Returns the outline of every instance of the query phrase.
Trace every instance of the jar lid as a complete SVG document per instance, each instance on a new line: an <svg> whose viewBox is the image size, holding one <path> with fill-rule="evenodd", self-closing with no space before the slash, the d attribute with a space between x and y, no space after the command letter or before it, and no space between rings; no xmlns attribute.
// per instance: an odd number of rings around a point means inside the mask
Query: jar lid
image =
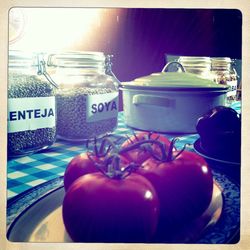
<svg viewBox="0 0 250 250"><path fill-rule="evenodd" d="M227 91L228 87L227 85L217 84L211 80L202 78L194 74L185 72L162 72L160 73L154 73L148 76L141 77L134 80L134 81L123 83L122 84L123 87L128 89L161 90L168 90L173 91L177 90L208 91Z"/></svg>
<svg viewBox="0 0 250 250"><path fill-rule="evenodd" d="M215 57L213 58L212 59L212 70L215 71L228 71L230 70L232 61L231 58L227 57Z"/></svg>
<svg viewBox="0 0 250 250"><path fill-rule="evenodd" d="M211 58L209 57L204 57L188 56L181 56L180 58L179 56L179 61L182 63L194 63L192 64L198 63L196 64L203 63L211 63Z"/></svg>
<svg viewBox="0 0 250 250"><path fill-rule="evenodd" d="M14 67L25 67L34 66L38 66L38 59L39 53L23 51L21 50L9 50L8 60L9 62L9 66Z"/></svg>
<svg viewBox="0 0 250 250"><path fill-rule="evenodd" d="M67 51L69 52L65 52L56 54L50 54L48 57L47 65L49 66L66 67L82 67L80 68L89 67L99 67L104 65L105 63L106 58L103 52L83 51Z"/></svg>
<svg viewBox="0 0 250 250"><path fill-rule="evenodd" d="M210 70L211 65L211 61L210 57L202 57L186 56L181 56L178 60L186 69L186 67L201 68L209 68Z"/></svg>
<svg viewBox="0 0 250 250"><path fill-rule="evenodd" d="M232 61L230 57L212 57L211 60L212 63L231 63Z"/></svg>

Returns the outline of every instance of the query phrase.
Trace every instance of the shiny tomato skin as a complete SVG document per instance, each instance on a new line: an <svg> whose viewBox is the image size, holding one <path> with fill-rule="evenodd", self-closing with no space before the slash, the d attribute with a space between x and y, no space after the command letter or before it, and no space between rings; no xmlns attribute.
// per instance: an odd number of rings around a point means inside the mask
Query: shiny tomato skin
<svg viewBox="0 0 250 250"><path fill-rule="evenodd" d="M83 153L76 156L71 160L67 166L66 170L64 174L64 185L65 191L67 191L71 184L78 178L83 175L94 172L96 172L99 170L95 167L95 163L89 158L88 153ZM98 161L97 157L93 157L93 160Z"/></svg>
<svg viewBox="0 0 250 250"><path fill-rule="evenodd" d="M143 177L134 173L132 173L124 179L111 179L99 172L85 175L77 179L70 187L64 198L63 205L63 219L66 230L74 242L147 242L151 239L155 232L157 227L159 212L159 201L156 193L150 182Z"/></svg>
<svg viewBox="0 0 250 250"><path fill-rule="evenodd" d="M141 164L146 160L150 158L151 158L151 154L148 152L146 152L140 148L134 150L132 150L128 152L120 154L127 158L130 162L135 162L133 163ZM145 139L148 139L149 135L149 133L147 132L140 132L135 135L137 136L132 136L122 144L121 148L124 148L129 146L139 141L141 141ZM152 133L150 137L150 139L156 139L166 145L166 149L168 149L171 142L164 136L157 133ZM157 153L157 154L161 154L159 147L159 146L155 145L152 145L153 151Z"/></svg>
<svg viewBox="0 0 250 250"><path fill-rule="evenodd" d="M158 195L160 203L160 221L161 225L169 226L179 224L183 224L201 215L209 205L211 201L213 190L213 178L212 173L205 160L195 153L188 151L183 151L175 160L168 162L161 162L151 158L144 162L141 167L135 172L147 178L153 185ZM177 150L174 154L177 154Z"/></svg>

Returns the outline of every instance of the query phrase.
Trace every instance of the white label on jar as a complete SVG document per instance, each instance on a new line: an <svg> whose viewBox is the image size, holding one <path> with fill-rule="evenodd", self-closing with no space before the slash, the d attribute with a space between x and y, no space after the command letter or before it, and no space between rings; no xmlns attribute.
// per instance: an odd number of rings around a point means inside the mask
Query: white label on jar
<svg viewBox="0 0 250 250"><path fill-rule="evenodd" d="M55 127L55 96L49 97L41 97L19 98L14 98L8 99L8 131L9 133L40 129L41 128L50 128Z"/></svg>
<svg viewBox="0 0 250 250"><path fill-rule="evenodd" d="M227 97L236 96L237 94L237 80L232 80L234 81L227 81L227 85L231 86L230 87L228 92L227 93Z"/></svg>
<svg viewBox="0 0 250 250"><path fill-rule="evenodd" d="M89 122L94 122L98 121L117 117L118 113L118 92L114 92L112 93L107 93L103 94L91 95L87 96L86 105L86 121Z"/></svg>

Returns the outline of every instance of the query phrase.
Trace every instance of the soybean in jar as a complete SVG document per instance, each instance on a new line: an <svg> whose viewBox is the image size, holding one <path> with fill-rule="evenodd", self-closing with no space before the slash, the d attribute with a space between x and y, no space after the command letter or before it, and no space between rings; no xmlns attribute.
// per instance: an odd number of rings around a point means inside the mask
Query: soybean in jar
<svg viewBox="0 0 250 250"><path fill-rule="evenodd" d="M56 138L56 121L55 98L55 92L53 86L47 81L45 77L38 75L39 69L39 61L40 55L33 53L29 53L21 51L9 51L8 83L8 157L18 157L37 152L46 148L47 148L53 144Z"/></svg>
<svg viewBox="0 0 250 250"><path fill-rule="evenodd" d="M112 132L116 129L118 120L118 88L119 82L113 74L111 68L110 57L106 56L101 52L65 52L65 53L49 55L48 60L49 71L52 78L58 86L56 95L57 117L57 134L58 138L71 141L82 141L101 137Z"/></svg>

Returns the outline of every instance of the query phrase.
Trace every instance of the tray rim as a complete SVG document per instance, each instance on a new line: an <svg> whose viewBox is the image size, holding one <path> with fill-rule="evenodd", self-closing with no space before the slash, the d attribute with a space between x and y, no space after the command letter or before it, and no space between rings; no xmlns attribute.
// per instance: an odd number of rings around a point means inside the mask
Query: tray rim
<svg viewBox="0 0 250 250"><path fill-rule="evenodd" d="M222 164L228 164L236 166L240 166L241 162L232 162L230 161L217 158L214 157L209 155L204 151L200 145L200 138L198 138L193 144L193 148L196 153L200 155L206 159L210 160L215 161Z"/></svg>
<svg viewBox="0 0 250 250"><path fill-rule="evenodd" d="M60 189L64 188L64 187L63 183L57 187L53 188L41 195L34 201L33 201L19 213L7 227L7 231L6 236L8 240L10 238L9 237L14 227L18 221L31 207L35 205L40 201ZM15 196L13 200L12 198L8 204L8 209L20 199L22 199L26 195L33 192L44 186L52 184L57 180L62 181L63 177L59 177L51 180L47 182L41 184L29 190L26 190L26 192L19 194L17 198ZM221 221L223 217L224 213L222 212L224 211L225 199L223 191L224 191L219 182L215 180L214 179L214 184L221 190L222 202L222 211L220 216L218 220L215 225L212 226L212 228L216 227ZM239 232L240 228L237 229L229 238L226 242L230 242ZM206 228L200 238L201 241L203 236L207 234L207 228ZM238 187L239 187L238 183L232 183ZM200 242L196 243L194 244L200 244L198 243ZM229 181L231 181L230 178Z"/></svg>

